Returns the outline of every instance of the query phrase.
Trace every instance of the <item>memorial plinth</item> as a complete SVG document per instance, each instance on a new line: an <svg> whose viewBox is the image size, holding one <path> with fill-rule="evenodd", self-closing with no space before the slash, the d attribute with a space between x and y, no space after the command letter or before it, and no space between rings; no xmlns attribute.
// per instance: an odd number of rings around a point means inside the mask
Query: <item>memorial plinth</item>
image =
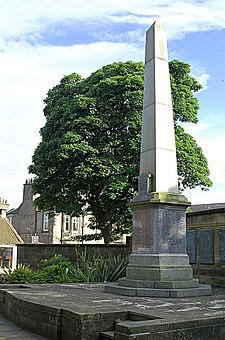
<svg viewBox="0 0 225 340"><path fill-rule="evenodd" d="M178 190L178 183L176 153L172 105L166 35L164 28L159 24L155 22L146 33L144 94L142 128L142 132L138 194L133 200L131 204L133 211L132 252L126 272L126 277L118 280L118 284L108 284L105 288L107 292L135 296L181 297L211 294L211 286L199 285L198 279L193 279L193 274L186 251L186 219L185 212L190 203Z"/></svg>

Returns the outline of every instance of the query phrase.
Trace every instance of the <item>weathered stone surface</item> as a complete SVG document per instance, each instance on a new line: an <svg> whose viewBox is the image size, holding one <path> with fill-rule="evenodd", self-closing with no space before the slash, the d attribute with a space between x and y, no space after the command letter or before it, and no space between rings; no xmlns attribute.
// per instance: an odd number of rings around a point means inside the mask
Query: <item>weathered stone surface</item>
<svg viewBox="0 0 225 340"><path fill-rule="evenodd" d="M196 248L196 262L191 261L194 276L198 278L201 283L211 284L212 286L225 287L225 273L224 269L225 259L225 210L222 204L214 204L210 205L203 205L203 210L199 211L198 205L195 211L195 205L193 211L187 214L187 233L191 232L196 235L195 242L196 244L192 243L191 248ZM206 230L205 238L201 236L201 230ZM186 241L188 246L190 239ZM209 233L208 230L212 230ZM189 251L190 253L190 246Z"/></svg>
<svg viewBox="0 0 225 340"><path fill-rule="evenodd" d="M176 154L173 121L173 116L171 96L166 37L165 29L158 23L154 23L146 33L145 73L144 88L143 120L142 129L141 155L140 164L140 174L151 174L153 178L150 192L171 192L178 193L177 180Z"/></svg>
<svg viewBox="0 0 225 340"><path fill-rule="evenodd" d="M126 278L129 279L133 280L164 281L176 281L174 280L183 281L191 281L193 277L192 270L193 269L189 266L185 267L180 267L178 266L170 268L165 268L161 266L157 268L151 267L132 267L128 265L126 273Z"/></svg>
<svg viewBox="0 0 225 340"><path fill-rule="evenodd" d="M153 288L155 287L155 283L154 281L140 280L135 280L129 279L126 277L122 278L121 277L118 281L118 285L121 286L127 287L140 288Z"/></svg>
<svg viewBox="0 0 225 340"><path fill-rule="evenodd" d="M205 264L213 264L214 262L214 229L212 228L208 228L206 229L201 229L200 232L200 263Z"/></svg>
<svg viewBox="0 0 225 340"><path fill-rule="evenodd" d="M68 244L23 244L17 246L18 254L18 263L26 264L36 269L43 259L48 259L52 258L56 254L61 255L68 259L73 263L76 264L80 257L83 252L86 252L87 255L100 255L103 257L113 256L117 256L120 254L125 255L129 253L130 249L130 245L126 244L126 245L111 244L107 246L100 244L89 244L85 245L79 244L80 245Z"/></svg>
<svg viewBox="0 0 225 340"><path fill-rule="evenodd" d="M181 281L156 281L155 284L155 288L166 289L180 289L193 288L197 288L199 285L199 280L197 279L191 279L193 280Z"/></svg>
<svg viewBox="0 0 225 340"><path fill-rule="evenodd" d="M131 296L146 297L160 297L169 298L188 297L192 297L210 295L212 294L212 290L210 285L196 285L196 281L192 282L194 287L191 289L186 281L187 285L183 287L182 283L180 283L180 286L172 288L166 288L164 287L160 288L154 287L156 288L148 288L132 287L113 284L108 284L105 288L106 292L115 294Z"/></svg>
<svg viewBox="0 0 225 340"><path fill-rule="evenodd" d="M120 286L138 288L144 288L171 289L176 289L193 288L197 288L199 284L199 283L198 279L189 280L185 281L155 281L137 280L133 280L126 278L122 278L118 280L119 287Z"/></svg>
<svg viewBox="0 0 225 340"><path fill-rule="evenodd" d="M150 322L140 323L136 325L129 321L124 321L116 325L116 328L114 338L116 340L134 340L132 339L141 340L169 340L178 339L182 340L193 339L223 339L224 333L224 326L221 324L216 327L214 326L213 322L210 322L206 325L202 319L199 323L194 320L186 323L178 322L180 323L169 323L160 328L160 325L150 325Z"/></svg>
<svg viewBox="0 0 225 340"><path fill-rule="evenodd" d="M145 267L152 266L156 267L157 266L171 267L178 266L188 266L189 264L189 260L187 254L153 254L137 254L133 253L132 255L131 253L129 260L129 264L133 266L141 266L141 265Z"/></svg>
<svg viewBox="0 0 225 340"><path fill-rule="evenodd" d="M145 253L154 254L159 253L166 254L186 254L186 235L185 212L186 206L175 204L162 204L152 203L147 201L140 204L134 205L132 206L133 210L133 221L134 221L132 237L132 253Z"/></svg>
<svg viewBox="0 0 225 340"><path fill-rule="evenodd" d="M225 308L224 304L225 294L224 289L214 289L213 296L181 296L182 298L174 299L170 297L154 296L156 297L128 296L109 294L104 291L104 285L98 284L63 284L59 285L29 285L27 289L22 289L17 286L0 289L0 296L4 295L0 300L1 309L10 318L14 318L15 311L9 306L17 300L22 309L16 311L24 317L18 318L19 323L23 321L24 328L30 327L30 318L34 327L36 318L36 329L40 330L45 337L54 323L54 319L49 318L51 310L53 316L58 314L60 327L57 337L51 336L52 339L72 340L100 340L100 332L105 331L113 331L116 325L115 333L119 334L121 340L127 339L123 336L128 336L128 339L144 339L140 337L144 334L150 339L165 340L184 339L208 339L224 339L225 331ZM35 309L42 310L43 318L34 313ZM157 293L166 291L162 289ZM170 288L171 293L175 290ZM40 322L43 322L40 329Z"/></svg>
<svg viewBox="0 0 225 340"><path fill-rule="evenodd" d="M43 337L27 331L17 326L1 314L0 315L0 340L12 339L23 340L27 339L28 340L46 340L48 339Z"/></svg>
<svg viewBox="0 0 225 340"><path fill-rule="evenodd" d="M223 228L221 227L219 231L219 242L220 258L220 262L221 264L225 264L225 230L224 226Z"/></svg>
<svg viewBox="0 0 225 340"><path fill-rule="evenodd" d="M187 230L187 255L188 253L190 263L196 263L196 230Z"/></svg>
<svg viewBox="0 0 225 340"><path fill-rule="evenodd" d="M60 331L61 324L60 319L60 310L56 308L49 307L45 305L38 304L34 304L27 301L6 293L5 292L4 297L2 303L0 303L0 308L1 312L17 325L37 334L43 335L48 338L56 339Z"/></svg>

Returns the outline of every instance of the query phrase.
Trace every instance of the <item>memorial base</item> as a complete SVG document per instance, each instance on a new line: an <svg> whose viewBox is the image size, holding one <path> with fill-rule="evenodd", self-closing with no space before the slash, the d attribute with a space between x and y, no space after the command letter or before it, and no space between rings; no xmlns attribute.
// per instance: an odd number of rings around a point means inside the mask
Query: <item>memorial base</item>
<svg viewBox="0 0 225 340"><path fill-rule="evenodd" d="M112 284L108 284L104 287L106 292L120 295L138 297L160 297L177 298L181 298L201 296L205 296L210 295L212 294L212 290L210 285L198 284L200 285L196 288L178 288L170 289L148 288L126 287L113 283Z"/></svg>
<svg viewBox="0 0 225 340"><path fill-rule="evenodd" d="M129 263L126 270L126 278L130 280L143 280L148 282L181 281L191 281L193 278L193 270L189 264L189 260L188 255L184 254L131 254L129 258Z"/></svg>
<svg viewBox="0 0 225 340"><path fill-rule="evenodd" d="M129 264L126 271L126 277L118 280L118 283L108 284L104 287L106 292L122 295L134 296L159 297L186 297L210 295L212 294L211 285L200 285L198 279L194 279L191 266L189 264L188 256L184 254L132 254L130 257Z"/></svg>
<svg viewBox="0 0 225 340"><path fill-rule="evenodd" d="M133 216L132 251L126 271L126 277L118 280L118 284L110 284L106 285L105 290L107 292L124 295L136 296L169 297L186 297L208 295L212 294L211 285L199 285L199 281L193 278L193 270L189 263L189 258L186 252L186 218L185 211L187 207L187 201L185 197L178 193L162 193L154 192L149 194L146 200L143 200L143 196L139 195L132 203Z"/></svg>

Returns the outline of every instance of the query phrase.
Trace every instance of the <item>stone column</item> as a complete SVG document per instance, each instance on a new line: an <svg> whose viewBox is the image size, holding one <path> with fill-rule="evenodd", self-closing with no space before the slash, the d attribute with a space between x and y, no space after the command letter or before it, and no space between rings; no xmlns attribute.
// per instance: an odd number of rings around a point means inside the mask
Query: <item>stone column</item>
<svg viewBox="0 0 225 340"><path fill-rule="evenodd" d="M142 134L140 165L140 184L142 184L143 178L147 177L150 181L148 189L151 192L165 192L178 193L177 169L175 140L174 135L173 112L172 107L168 59L166 40L166 33L162 26L155 22L146 33L145 66L144 92L143 109ZM138 192L146 189L141 185Z"/></svg>
<svg viewBox="0 0 225 340"><path fill-rule="evenodd" d="M186 221L185 210L190 204L186 198L178 190L178 183L176 153L169 71L166 35L164 28L160 24L155 22L149 29L146 34L144 93L140 169L138 193L131 204L133 216L132 251L126 273L126 277L118 280L118 285L112 284L106 285L106 291L124 295L175 297L203 295L211 295L211 286L199 285L198 279L193 279L193 274L186 251Z"/></svg>

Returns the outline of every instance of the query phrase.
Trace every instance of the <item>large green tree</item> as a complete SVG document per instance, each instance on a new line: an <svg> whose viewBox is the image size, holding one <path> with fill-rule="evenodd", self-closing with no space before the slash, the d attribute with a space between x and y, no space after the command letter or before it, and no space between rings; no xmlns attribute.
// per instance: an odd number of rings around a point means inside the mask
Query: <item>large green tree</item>
<svg viewBox="0 0 225 340"><path fill-rule="evenodd" d="M93 220L90 224L90 228L97 228L107 244L115 237L129 230L131 223L131 216L127 203L131 200L137 189L137 179L139 171L139 162L144 73L144 65L140 62L118 62L103 67L85 79L74 73L64 77L59 84L49 90L45 103L44 113L46 118L46 124L40 131L42 140L35 150L29 171L36 175L33 186L34 192L40 194L35 203L40 209L77 215L88 213L93 216ZM174 60L170 64L171 83L178 162L179 186L181 190L187 187L193 188L199 186L205 191L211 184L207 161L200 148L192 137L180 126L180 122L190 122L197 123L199 104L193 93L201 89L201 85L190 75L190 68L189 64Z"/></svg>

